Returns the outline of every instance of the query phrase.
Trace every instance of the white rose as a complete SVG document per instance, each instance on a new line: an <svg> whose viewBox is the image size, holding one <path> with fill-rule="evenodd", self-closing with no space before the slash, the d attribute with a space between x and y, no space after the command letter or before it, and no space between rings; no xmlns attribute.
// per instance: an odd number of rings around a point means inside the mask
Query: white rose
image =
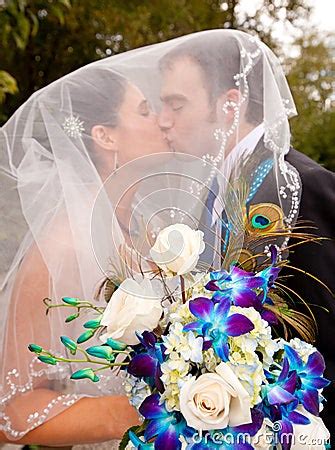
<svg viewBox="0 0 335 450"><path fill-rule="evenodd" d="M132 279L126 279L113 294L104 312L101 322L101 324L107 327L107 332L101 336L101 341L106 342L107 338L112 338L126 343L133 346L139 342L137 337L135 331L141 333L146 330L152 331L157 325L161 316L162 312L161 300L153 290L151 283L148 279L144 279L140 283Z"/></svg>
<svg viewBox="0 0 335 450"><path fill-rule="evenodd" d="M154 261L168 276L183 275L193 270L196 266L199 259L199 255L204 251L205 247L203 236L204 236L203 232L198 230L196 231L184 224L176 224L167 227L160 231L154 245L150 251L151 256Z"/></svg>
<svg viewBox="0 0 335 450"><path fill-rule="evenodd" d="M290 450L322 450L326 448L325 445L330 438L330 433L326 426L321 418L313 415L304 409L302 405L297 406L297 411L309 418L310 424L305 425L301 425L293 424L293 428L294 436L293 444Z"/></svg>
<svg viewBox="0 0 335 450"><path fill-rule="evenodd" d="M221 362L216 368L216 373L207 373L202 375L198 378L193 377L182 385L180 396L180 409L188 425L198 430L224 429L228 426L236 426L252 422L250 397L248 393L242 385L228 364Z"/></svg>

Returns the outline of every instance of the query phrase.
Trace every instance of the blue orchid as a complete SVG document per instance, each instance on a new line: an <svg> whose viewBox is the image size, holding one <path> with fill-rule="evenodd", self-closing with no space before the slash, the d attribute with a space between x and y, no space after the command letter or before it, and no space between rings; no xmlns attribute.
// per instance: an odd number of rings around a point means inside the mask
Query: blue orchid
<svg viewBox="0 0 335 450"><path fill-rule="evenodd" d="M129 431L128 433L129 437L130 440L137 450L154 450L154 444L152 443L143 442L133 431Z"/></svg>
<svg viewBox="0 0 335 450"><path fill-rule="evenodd" d="M263 281L262 287L263 295L263 299L264 301L267 296L267 294L270 288L274 287L275 283L281 269L281 268L273 266L270 266L260 272L257 273L257 277L261 278Z"/></svg>
<svg viewBox="0 0 335 450"><path fill-rule="evenodd" d="M297 374L298 378L298 383L296 392L296 396L307 411L316 416L319 416L319 394L318 390L325 388L330 384L329 380L323 377L323 374L325 370L325 362L323 357L320 352L316 351L310 355L306 363L304 363L298 353L293 348L286 344L284 348L286 356L289 362L290 370L294 370Z"/></svg>
<svg viewBox="0 0 335 450"><path fill-rule="evenodd" d="M164 388L160 378L162 374L160 366L164 360L164 353L165 347L161 344L157 343L157 338L153 332L144 331L141 335L137 333L137 336L140 341L141 345L137 346L136 351L139 351L131 360L127 368L128 373L138 378L145 378L148 384L153 387L155 386L161 393Z"/></svg>
<svg viewBox="0 0 335 450"><path fill-rule="evenodd" d="M153 394L145 398L138 411L149 421L144 433L145 440L148 441L155 438L154 445L155 450L180 450L182 445L179 439L180 436L184 436L185 438L193 436L196 431L192 428L188 427L185 420L180 412L168 412L164 404L165 403L160 404L160 394Z"/></svg>
<svg viewBox="0 0 335 450"><path fill-rule="evenodd" d="M252 290L264 286L264 281L262 277L257 276L251 272L247 272L234 266L230 272L223 270L210 273L210 280L205 287L210 291L214 291L213 298L214 301L220 301L223 299L229 299L235 302L243 299L251 301L256 297L256 293Z"/></svg>
<svg viewBox="0 0 335 450"><path fill-rule="evenodd" d="M274 325L278 324L278 319L275 313L271 311L265 307L267 305L274 306L274 303L269 296L264 297L263 291L262 293L253 297L254 298L248 297L241 297L234 301L234 305L246 308L248 307L252 307L261 314L262 319L266 320L270 325Z"/></svg>
<svg viewBox="0 0 335 450"><path fill-rule="evenodd" d="M265 371L265 374L270 384L263 386L263 412L274 422L278 423L278 438L284 437L286 432L289 434L293 432L293 423L298 424L307 424L310 422L308 418L296 410L297 406L299 405L299 401L296 396L296 390L298 383L298 376L296 370L290 370L290 365L287 357L284 357L283 364L280 374L277 378L275 374ZM291 444L291 438L283 442L283 449L289 449Z"/></svg>
<svg viewBox="0 0 335 450"><path fill-rule="evenodd" d="M270 289L275 286L275 282L278 276L281 269L280 267L276 267L275 265L277 261L278 252L275 246L271 244L270 248L271 258L271 265L267 267L261 271L256 274L258 278L259 277L263 279L263 283L262 287L263 293L263 302L266 298L269 290Z"/></svg>
<svg viewBox="0 0 335 450"><path fill-rule="evenodd" d="M306 425L310 423L309 419L296 409L300 403L301 403L307 411L314 415L319 416L319 394L318 390L327 386L330 382L326 379L322 377L325 367L324 361L322 355L317 351L309 356L307 363L304 363L296 351L288 345L284 345L284 357L281 371L278 377L273 373L266 371L264 372L270 384L263 386L263 412L274 422L278 423L278 438L283 450L288 450L291 448L293 431L293 424L297 424Z"/></svg>
<svg viewBox="0 0 335 450"><path fill-rule="evenodd" d="M283 361L283 365L280 373L278 377L273 373L263 370L269 383L263 387L264 392L264 396L267 400L269 405L280 405L287 404L296 400L295 394L298 381L298 377L296 371L290 371L290 367L288 359L285 357Z"/></svg>
<svg viewBox="0 0 335 450"><path fill-rule="evenodd" d="M224 299L217 303L212 300L205 297L199 297L189 302L189 308L191 312L198 320L184 326L184 331L194 331L204 337L206 348L213 347L216 353L223 361L227 361L229 353L228 336L238 336L250 332L254 327L253 323L245 316L241 314L233 314L229 315L231 304L230 300Z"/></svg>

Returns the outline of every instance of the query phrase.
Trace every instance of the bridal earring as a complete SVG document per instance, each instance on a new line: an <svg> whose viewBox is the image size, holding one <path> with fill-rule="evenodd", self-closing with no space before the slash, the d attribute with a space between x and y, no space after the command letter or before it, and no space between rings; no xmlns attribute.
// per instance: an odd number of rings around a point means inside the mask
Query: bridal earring
<svg viewBox="0 0 335 450"><path fill-rule="evenodd" d="M113 170L115 171L119 168L118 161L118 151L116 151L118 150L114 151L114 166Z"/></svg>

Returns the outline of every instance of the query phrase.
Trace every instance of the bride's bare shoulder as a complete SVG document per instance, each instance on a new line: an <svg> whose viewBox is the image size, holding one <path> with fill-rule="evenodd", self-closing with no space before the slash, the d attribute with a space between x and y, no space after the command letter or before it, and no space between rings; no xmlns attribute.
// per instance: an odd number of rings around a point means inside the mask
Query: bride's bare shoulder
<svg viewBox="0 0 335 450"><path fill-rule="evenodd" d="M25 277L33 275L40 277L45 277L50 270L50 266L69 258L75 258L74 239L68 219L65 215L59 215L44 230L37 235L22 261L20 267L20 273L25 275Z"/></svg>

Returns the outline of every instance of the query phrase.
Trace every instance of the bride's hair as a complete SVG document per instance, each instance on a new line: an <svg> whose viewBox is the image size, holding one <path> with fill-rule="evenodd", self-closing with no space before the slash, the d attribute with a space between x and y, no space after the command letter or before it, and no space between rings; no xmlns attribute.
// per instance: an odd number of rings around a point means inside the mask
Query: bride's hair
<svg viewBox="0 0 335 450"><path fill-rule="evenodd" d="M50 141L50 133L46 128L45 121L41 115L40 106L41 102L45 106L52 115L53 119L62 126L65 120L73 116L83 125L83 131L81 135L82 141L90 157L94 160L95 156L91 132L92 128L96 125L103 125L113 127L118 126L119 111L124 99L128 82L126 78L109 68L91 66L74 72L61 81L61 88L58 81L46 89L42 90L37 98L33 108L35 117L33 124L33 138L37 140L46 149L52 152L52 145ZM53 91L53 95L49 94Z"/></svg>
<svg viewBox="0 0 335 450"><path fill-rule="evenodd" d="M90 134L92 127L96 125L104 125L114 127L118 125L118 114L125 96L127 81L123 76L112 70L107 68L99 68L93 67L91 68L86 68L82 78L75 76L72 81L71 75L67 81L71 99L73 115L80 114L80 120L84 121L84 126L87 134Z"/></svg>

